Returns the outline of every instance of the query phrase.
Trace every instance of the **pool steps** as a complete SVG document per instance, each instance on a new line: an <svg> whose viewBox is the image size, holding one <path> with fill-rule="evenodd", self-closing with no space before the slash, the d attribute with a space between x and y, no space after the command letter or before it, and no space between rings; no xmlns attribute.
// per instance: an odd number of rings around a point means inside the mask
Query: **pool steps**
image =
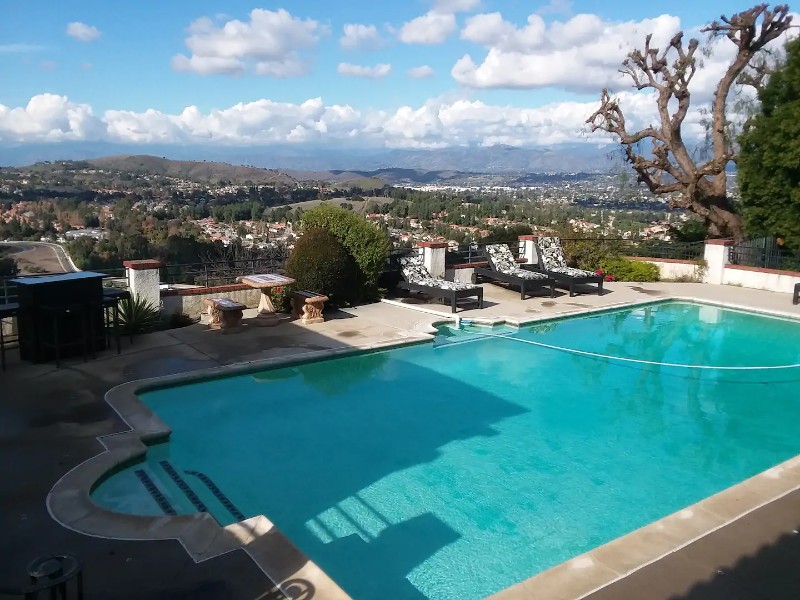
<svg viewBox="0 0 800 600"><path fill-rule="evenodd" d="M189 500L198 512L210 512L207 507L199 498L196 494L170 463L166 460L160 460L159 464L171 479L173 481Z"/></svg>
<svg viewBox="0 0 800 600"><path fill-rule="evenodd" d="M167 515L176 515L177 513L171 504L146 472L142 469L136 469L134 473L150 495L155 501L163 512Z"/></svg>
<svg viewBox="0 0 800 600"><path fill-rule="evenodd" d="M147 471L143 468L133 470L134 474L165 515L177 515L179 510L192 512L188 505L177 509L166 495L170 494L174 502L176 499L175 495L178 490L197 512L204 512L213 516L221 524L229 519L219 519L215 514L191 487L172 464L166 460L161 460L157 463L168 477L170 482L178 489L165 493L159 485L168 485L156 468L156 463L147 463ZM187 470L183 473L195 476L207 487L209 491L219 503L233 518L236 523L245 520L245 516L206 474L198 471Z"/></svg>

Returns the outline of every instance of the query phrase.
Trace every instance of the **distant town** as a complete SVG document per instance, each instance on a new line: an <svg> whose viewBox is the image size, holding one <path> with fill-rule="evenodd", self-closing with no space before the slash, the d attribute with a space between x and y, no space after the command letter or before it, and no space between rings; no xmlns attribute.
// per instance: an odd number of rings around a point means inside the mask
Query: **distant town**
<svg viewBox="0 0 800 600"><path fill-rule="evenodd" d="M213 163L178 162L154 157L114 157L92 161L65 161L38 163L29 167L0 169L0 240L31 240L63 243L74 258L88 266L92 255L105 266L113 266L129 254L143 254L147 244L168 247L173 236L226 247L232 244L255 251L282 245L290 247L298 234L297 223L303 211L324 201L359 213L387 231L396 247L407 247L421 241L446 241L453 247L478 241L498 231L564 232L582 236L669 241L692 221L686 212L671 210L668 197L653 197L627 173L499 174L449 173L446 178L432 180L431 173L386 169L380 177L355 175L343 181L338 173L288 174L270 170Z"/></svg>

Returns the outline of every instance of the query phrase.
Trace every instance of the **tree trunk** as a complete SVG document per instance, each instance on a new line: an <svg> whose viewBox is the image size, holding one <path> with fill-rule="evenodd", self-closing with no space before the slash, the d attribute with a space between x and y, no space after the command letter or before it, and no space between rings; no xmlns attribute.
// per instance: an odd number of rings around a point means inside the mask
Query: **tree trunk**
<svg viewBox="0 0 800 600"><path fill-rule="evenodd" d="M727 195L704 194L700 190L696 190L690 199L688 209L702 218L710 236L714 238L730 238L739 243L744 239L744 235L741 218L736 212Z"/></svg>

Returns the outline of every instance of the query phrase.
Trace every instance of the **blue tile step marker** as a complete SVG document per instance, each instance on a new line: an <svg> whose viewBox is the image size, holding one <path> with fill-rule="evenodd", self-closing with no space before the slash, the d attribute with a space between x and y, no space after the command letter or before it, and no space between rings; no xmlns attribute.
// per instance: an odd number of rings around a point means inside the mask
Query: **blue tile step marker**
<svg viewBox="0 0 800 600"><path fill-rule="evenodd" d="M142 469L136 469L134 472L136 476L140 481L147 491L156 502L161 510L167 515L177 515L176 511L161 491L146 472Z"/></svg>
<svg viewBox="0 0 800 600"><path fill-rule="evenodd" d="M206 506L167 460L162 460L158 462L163 469L172 480L186 496L198 512L210 512Z"/></svg>
<svg viewBox="0 0 800 600"><path fill-rule="evenodd" d="M214 496L238 522L245 519L245 516L230 500L207 475L201 472L188 470L184 473L197 477L200 481L204 483Z"/></svg>

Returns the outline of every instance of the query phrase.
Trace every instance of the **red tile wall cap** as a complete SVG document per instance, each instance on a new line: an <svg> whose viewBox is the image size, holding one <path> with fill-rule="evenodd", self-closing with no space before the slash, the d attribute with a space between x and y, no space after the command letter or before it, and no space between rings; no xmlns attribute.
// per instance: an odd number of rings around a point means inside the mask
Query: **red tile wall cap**
<svg viewBox="0 0 800 600"><path fill-rule="evenodd" d="M662 263L674 263L683 264L700 265L700 259L695 260L685 259L656 258L652 257L648 257L626 256L625 258L629 260L645 262Z"/></svg>
<svg viewBox="0 0 800 600"><path fill-rule="evenodd" d="M518 236L518 239L522 241L533 241L537 240L537 236L529 234L527 235L522 235Z"/></svg>
<svg viewBox="0 0 800 600"><path fill-rule="evenodd" d="M129 260L123 262L123 266L130 269L135 270L158 269L164 265L161 261L152 259L146 259L144 260Z"/></svg>
<svg viewBox="0 0 800 600"><path fill-rule="evenodd" d="M705 244L710 245L734 246L734 241L729 239L710 239L705 241Z"/></svg>
<svg viewBox="0 0 800 600"><path fill-rule="evenodd" d="M245 284L230 284L228 285L194 288L182 288L161 290L160 296L186 296L212 294L255 289Z"/></svg>
<svg viewBox="0 0 800 600"><path fill-rule="evenodd" d="M416 247L431 248L438 249L442 248L446 248L450 245L446 242L419 242Z"/></svg>

